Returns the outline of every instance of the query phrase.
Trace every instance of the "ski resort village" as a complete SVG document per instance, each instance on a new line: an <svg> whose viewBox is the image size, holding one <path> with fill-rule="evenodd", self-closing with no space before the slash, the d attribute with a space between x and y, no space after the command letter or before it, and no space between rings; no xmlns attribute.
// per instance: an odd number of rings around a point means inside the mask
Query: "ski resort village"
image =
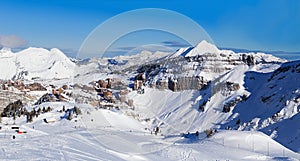
<svg viewBox="0 0 300 161"><path fill-rule="evenodd" d="M0 49L0 140L1 144L0 155L0 160L130 160L280 160L300 160L300 61L290 61L260 52L237 52L218 48L214 45L204 40L194 47L181 48L174 52L162 52L142 51L136 55L81 59L69 58L60 50L56 48L50 49L32 47L16 52L6 48Z"/></svg>

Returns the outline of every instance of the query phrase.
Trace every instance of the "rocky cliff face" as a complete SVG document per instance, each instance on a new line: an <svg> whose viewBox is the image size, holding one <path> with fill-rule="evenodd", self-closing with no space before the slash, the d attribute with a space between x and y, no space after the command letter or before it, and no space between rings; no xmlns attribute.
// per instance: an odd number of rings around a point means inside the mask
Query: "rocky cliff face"
<svg viewBox="0 0 300 161"><path fill-rule="evenodd" d="M192 89L199 90L206 86L207 85L207 81L205 81L203 77L195 76L191 77L180 77L175 80L173 80L169 79L168 85L169 89L173 91L190 90Z"/></svg>
<svg viewBox="0 0 300 161"><path fill-rule="evenodd" d="M206 42L205 43L201 42L195 47L188 50L179 50L174 54L169 56L158 62L144 65L139 68L138 72L145 74L147 84L154 88L163 89L168 89L173 91L190 90L192 89L199 90L206 86L208 82L213 80L239 66L244 66L253 67L258 64L279 63L285 62L286 61L267 54L261 53L235 53L229 50L219 50L213 45Z"/></svg>

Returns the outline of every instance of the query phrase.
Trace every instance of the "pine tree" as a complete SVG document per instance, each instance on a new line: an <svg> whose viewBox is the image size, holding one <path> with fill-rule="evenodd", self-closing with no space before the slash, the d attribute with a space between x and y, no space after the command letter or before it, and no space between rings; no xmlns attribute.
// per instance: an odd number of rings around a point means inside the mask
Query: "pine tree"
<svg viewBox="0 0 300 161"><path fill-rule="evenodd" d="M37 111L38 114L42 113L41 112L41 108L39 107Z"/></svg>
<svg viewBox="0 0 300 161"><path fill-rule="evenodd" d="M13 115L13 119L15 123L16 117L16 113L14 111Z"/></svg>
<svg viewBox="0 0 300 161"><path fill-rule="evenodd" d="M156 127L154 133L155 131L155 135L157 135L159 131L159 127Z"/></svg>
<svg viewBox="0 0 300 161"><path fill-rule="evenodd" d="M79 108L75 106L74 107L74 111L76 115L82 114L81 113L81 112Z"/></svg>
<svg viewBox="0 0 300 161"><path fill-rule="evenodd" d="M69 112L68 117L67 119L70 120L72 120L72 114L73 113Z"/></svg>
<svg viewBox="0 0 300 161"><path fill-rule="evenodd" d="M239 118L236 123L236 125L241 124L239 123L241 122Z"/></svg>
<svg viewBox="0 0 300 161"><path fill-rule="evenodd" d="M32 122L33 121L33 117L30 113L29 118L29 122Z"/></svg>
<svg viewBox="0 0 300 161"><path fill-rule="evenodd" d="M30 116L28 112L26 115L26 123L30 122Z"/></svg>
<svg viewBox="0 0 300 161"><path fill-rule="evenodd" d="M51 107L49 105L46 111L46 112L50 112L51 111Z"/></svg>

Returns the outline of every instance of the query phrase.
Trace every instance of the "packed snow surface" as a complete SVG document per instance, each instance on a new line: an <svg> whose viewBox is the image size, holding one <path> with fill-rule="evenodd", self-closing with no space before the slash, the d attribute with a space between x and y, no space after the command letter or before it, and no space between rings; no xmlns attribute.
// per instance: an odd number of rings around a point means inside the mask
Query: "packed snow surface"
<svg viewBox="0 0 300 161"><path fill-rule="evenodd" d="M103 160L225 160L276 160L280 159L285 160L298 160L299 154L293 152L279 144L263 133L254 131L249 132L233 131L220 131L210 138L206 138L201 133L197 138L194 133L184 137L178 134L160 136L153 135L144 129L145 124L134 119L117 111L113 111L100 109L96 110L91 107L86 107L82 114L70 121L60 117L64 114L58 112L64 104L66 108L72 108L74 105L67 103L44 103L39 106L50 106L54 108L52 112L43 114L30 123L24 124L25 118L18 118L15 125L10 124L12 120L8 119L3 120L0 139L3 144L0 157L1 160ZM26 131L26 133L19 134L10 128L19 125L21 131ZM48 123L44 122L44 118L55 121Z"/></svg>

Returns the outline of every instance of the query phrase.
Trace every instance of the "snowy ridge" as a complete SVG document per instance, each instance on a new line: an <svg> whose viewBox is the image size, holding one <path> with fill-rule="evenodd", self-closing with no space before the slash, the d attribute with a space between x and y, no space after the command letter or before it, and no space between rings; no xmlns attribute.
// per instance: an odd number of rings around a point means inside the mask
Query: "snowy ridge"
<svg viewBox="0 0 300 161"><path fill-rule="evenodd" d="M16 53L2 49L0 52L0 64L1 69L10 69L8 70L1 70L0 75L0 79L30 79L40 78L43 79L55 79L70 78L73 74L73 72L75 65L69 58L65 56L63 52L56 48L49 50L41 48L35 48L31 47Z"/></svg>
<svg viewBox="0 0 300 161"><path fill-rule="evenodd" d="M200 77L203 82L208 82L213 80L226 73L231 71L239 66L247 65L253 68L263 68L264 65L266 70L273 66L273 68L278 68L281 63L286 62L286 60L278 58L269 54L261 53L236 53L230 50L219 50L213 45L205 41L201 41L196 47L192 48L184 48L180 49L174 53L164 58L159 62L148 63L153 66L159 66L159 68L149 70L145 69L146 75L151 75L148 79L149 84L155 84L161 82L159 81L168 83L169 80L176 81L183 77ZM198 89L196 88L188 88L191 89ZM268 71L275 70L273 69Z"/></svg>

